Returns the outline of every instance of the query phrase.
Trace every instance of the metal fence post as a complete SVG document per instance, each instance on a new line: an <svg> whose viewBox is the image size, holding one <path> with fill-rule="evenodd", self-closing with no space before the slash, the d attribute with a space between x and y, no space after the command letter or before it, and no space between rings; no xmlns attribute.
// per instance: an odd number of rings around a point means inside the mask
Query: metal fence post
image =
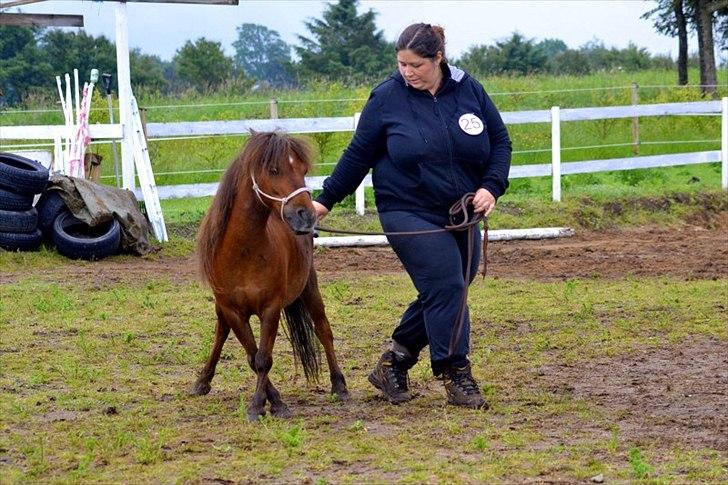
<svg viewBox="0 0 728 485"><path fill-rule="evenodd" d="M722 167L721 174L722 187L724 190L728 190L728 97L722 97L722 119L721 142L721 163Z"/></svg>
<svg viewBox="0 0 728 485"><path fill-rule="evenodd" d="M363 181L357 188L355 192L355 206L357 214L364 215L365 211L365 189ZM361 113L359 112L354 114L354 131L356 131Z"/></svg>
<svg viewBox="0 0 728 485"><path fill-rule="evenodd" d="M270 118L273 119L278 119L278 104L277 99L271 99L270 102Z"/></svg>
<svg viewBox="0 0 728 485"><path fill-rule="evenodd" d="M551 132L552 142L552 201L561 201L561 160L560 121L560 109L557 105L551 108L551 118L552 128Z"/></svg>
<svg viewBox="0 0 728 485"><path fill-rule="evenodd" d="M632 150L634 155L639 155L640 149L640 134L639 117L632 117L632 135L633 145ZM639 103L638 84L633 81L631 89L631 101L633 106L637 106Z"/></svg>

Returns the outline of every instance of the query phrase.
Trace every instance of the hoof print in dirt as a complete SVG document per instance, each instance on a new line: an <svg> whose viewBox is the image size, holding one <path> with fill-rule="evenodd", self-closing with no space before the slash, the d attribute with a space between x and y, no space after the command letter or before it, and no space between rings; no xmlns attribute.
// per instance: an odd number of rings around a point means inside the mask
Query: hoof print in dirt
<svg viewBox="0 0 728 485"><path fill-rule="evenodd" d="M52 235L58 253L73 259L98 260L118 253L120 248L121 232L119 223L115 219L95 226L90 226L75 217L69 212L64 212L55 219L53 226Z"/></svg>
<svg viewBox="0 0 728 485"><path fill-rule="evenodd" d="M6 189L17 194L33 195L40 193L45 189L49 179L49 171L43 165L36 161L17 155L9 153L0 153L0 188Z"/></svg>

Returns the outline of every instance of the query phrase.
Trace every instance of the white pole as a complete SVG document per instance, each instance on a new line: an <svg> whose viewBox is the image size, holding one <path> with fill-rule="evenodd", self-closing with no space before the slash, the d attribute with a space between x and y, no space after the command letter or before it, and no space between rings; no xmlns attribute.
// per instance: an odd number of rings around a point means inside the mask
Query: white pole
<svg viewBox="0 0 728 485"><path fill-rule="evenodd" d="M722 119L721 142L721 162L722 166L721 175L722 187L724 190L728 190L728 97L722 97Z"/></svg>
<svg viewBox="0 0 728 485"><path fill-rule="evenodd" d="M557 105L551 108L552 134L552 201L561 201L561 161L560 122L560 109Z"/></svg>
<svg viewBox="0 0 728 485"><path fill-rule="evenodd" d="M133 156L132 138L133 134L132 126L131 103L130 65L128 41L127 7L126 2L118 2L115 9L116 29L116 45L118 90L120 121L123 127L123 137L121 141L122 169L122 188L133 190L135 186L135 172Z"/></svg>
<svg viewBox="0 0 728 485"><path fill-rule="evenodd" d="M365 215L365 188L363 182L357 188L355 192L355 205L356 213L360 215ZM354 114L354 131L357 128L361 114L362 113L358 112Z"/></svg>
<svg viewBox="0 0 728 485"><path fill-rule="evenodd" d="M80 120L78 118L80 115L80 104L79 81L79 74L78 69L73 69L74 81L75 98L76 118L76 125L78 125Z"/></svg>
<svg viewBox="0 0 728 485"><path fill-rule="evenodd" d="M66 114L66 145L65 150L64 173L66 175L71 175L70 169L72 168L71 164L73 151L74 127L73 100L71 92L71 83L70 76L67 72L64 77L65 82L66 106L67 111Z"/></svg>

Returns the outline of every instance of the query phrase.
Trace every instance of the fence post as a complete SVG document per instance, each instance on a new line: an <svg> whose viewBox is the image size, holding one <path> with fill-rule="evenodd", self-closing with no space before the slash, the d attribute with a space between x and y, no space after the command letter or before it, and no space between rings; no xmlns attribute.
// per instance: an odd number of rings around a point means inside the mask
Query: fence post
<svg viewBox="0 0 728 485"><path fill-rule="evenodd" d="M136 185L134 155L132 143L132 126L131 99L132 95L130 77L130 65L128 43L128 19L126 2L118 2L115 7L117 78L120 122L123 127L123 137L121 141L122 169L122 187L126 189L134 189Z"/></svg>
<svg viewBox="0 0 728 485"><path fill-rule="evenodd" d="M722 167L721 174L722 187L724 190L728 190L728 97L722 97L722 119L721 142L721 163Z"/></svg>
<svg viewBox="0 0 728 485"><path fill-rule="evenodd" d="M633 145L632 149L634 155L639 155L640 150L639 121L639 117L635 116L632 120L632 135ZM631 101L633 106L639 105L638 87L637 83L633 82L631 89Z"/></svg>
<svg viewBox="0 0 728 485"><path fill-rule="evenodd" d="M270 102L270 118L273 119L278 119L278 104L277 99L271 99Z"/></svg>
<svg viewBox="0 0 728 485"><path fill-rule="evenodd" d="M355 203L356 213L359 215L364 215L365 211L365 189L363 181L357 188L355 192ZM354 114L354 131L356 131L361 113L359 112Z"/></svg>
<svg viewBox="0 0 728 485"><path fill-rule="evenodd" d="M558 105L551 108L551 116L552 128L551 132L552 142L552 201L561 201L561 156L560 152L561 148L560 133L560 109Z"/></svg>

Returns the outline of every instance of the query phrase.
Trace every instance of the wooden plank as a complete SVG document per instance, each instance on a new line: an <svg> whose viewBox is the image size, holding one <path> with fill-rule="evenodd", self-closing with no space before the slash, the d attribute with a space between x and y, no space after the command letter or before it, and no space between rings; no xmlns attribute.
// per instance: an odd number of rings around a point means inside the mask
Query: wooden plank
<svg viewBox="0 0 728 485"><path fill-rule="evenodd" d="M84 27L84 20L82 15L48 14L5 13L0 13L0 25L9 26L42 26L65 27Z"/></svg>
<svg viewBox="0 0 728 485"><path fill-rule="evenodd" d="M272 131L277 129L292 133L342 132L353 131L353 117L335 117L333 118L293 118L221 121L185 122L159 123L148 123L147 128L150 138L176 136L223 135L247 135L251 129L258 131Z"/></svg>
<svg viewBox="0 0 728 485"><path fill-rule="evenodd" d="M65 133L66 128L65 125L31 125L27 126L4 126L0 127L0 140L53 140L58 136L62 137ZM122 124L94 124L89 126L89 134L92 139L120 139L123 133Z"/></svg>
<svg viewBox="0 0 728 485"><path fill-rule="evenodd" d="M720 101L709 101L707 102L696 102L674 103L655 104L632 106L633 105L610 107L580 108L572 109L565 109L561 110L561 121L578 121L604 119L625 118L631 118L637 116L659 116L685 114L720 113Z"/></svg>
<svg viewBox="0 0 728 485"><path fill-rule="evenodd" d="M235 6L239 5L239 0L102 0L105 1L126 2L131 3L160 3L183 4L215 5L228 5Z"/></svg>
<svg viewBox="0 0 728 485"><path fill-rule="evenodd" d="M661 155L625 158L601 160L597 160L562 163L562 175L571 174L588 173L662 167L693 164L716 162L720 161L720 151L707 151L703 152L681 153Z"/></svg>
<svg viewBox="0 0 728 485"><path fill-rule="evenodd" d="M139 183L146 209L154 234L158 241L163 242L168 241L168 236L160 203L159 194L156 185L146 142L143 132L136 98L132 96L131 101L132 123L132 146L134 153L134 160L139 178Z"/></svg>
<svg viewBox="0 0 728 485"><path fill-rule="evenodd" d="M45 0L17 0L13 1L5 2L0 2L0 9L4 9L12 7L30 4L34 3L38 3Z"/></svg>
<svg viewBox="0 0 728 485"><path fill-rule="evenodd" d="M591 173L607 171L616 171L645 168L652 168L705 163L719 162L721 158L721 151L710 151L614 159L596 160L576 162L561 162L561 175L584 173ZM189 184L158 187L160 199L212 196L216 193L219 183L208 183L206 184ZM552 164L512 165L508 179L547 176L551 176ZM306 177L306 185L316 190L321 189L326 176ZM367 187L372 187L371 175L367 175L361 185Z"/></svg>

